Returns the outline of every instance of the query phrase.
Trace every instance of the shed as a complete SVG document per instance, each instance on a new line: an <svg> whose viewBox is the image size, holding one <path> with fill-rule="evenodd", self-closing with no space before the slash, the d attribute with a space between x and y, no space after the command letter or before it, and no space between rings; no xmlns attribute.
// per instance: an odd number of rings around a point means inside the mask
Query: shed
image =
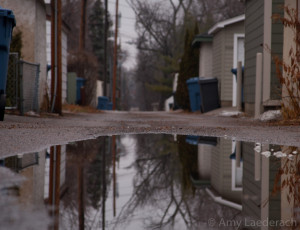
<svg viewBox="0 0 300 230"><path fill-rule="evenodd" d="M212 27L208 32L208 34L213 36L212 46L213 60L213 64L212 73L213 77L217 77L219 82L219 88L220 94L221 106L235 106L236 94L236 83L235 76L231 73L231 69L236 68L238 60L244 63L244 27L245 15L241 15L236 17L232 18L219 22Z"/></svg>

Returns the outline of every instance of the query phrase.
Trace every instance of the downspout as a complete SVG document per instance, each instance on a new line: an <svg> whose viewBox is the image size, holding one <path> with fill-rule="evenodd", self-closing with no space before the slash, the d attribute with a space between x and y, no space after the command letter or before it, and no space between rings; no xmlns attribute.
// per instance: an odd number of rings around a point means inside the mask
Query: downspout
<svg viewBox="0 0 300 230"><path fill-rule="evenodd" d="M58 22L57 15L58 14L57 11L58 6L57 5L57 0L55 0L55 7L54 12L55 10L54 19L55 28L54 31L54 72L55 76L54 83L54 90L53 94L52 103L51 112L55 111L54 110L55 103L57 94L57 63L58 65L57 60L57 26Z"/></svg>
<svg viewBox="0 0 300 230"><path fill-rule="evenodd" d="M242 205L223 199L221 196L215 196L210 189L206 188L205 190L209 196L213 199L213 201L222 205L223 205L236 209L240 211L242 211Z"/></svg>

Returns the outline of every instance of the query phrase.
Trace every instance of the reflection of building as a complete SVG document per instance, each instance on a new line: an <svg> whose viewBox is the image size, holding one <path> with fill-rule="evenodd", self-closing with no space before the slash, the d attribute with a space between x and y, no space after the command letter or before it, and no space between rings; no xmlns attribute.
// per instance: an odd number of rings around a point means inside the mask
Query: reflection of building
<svg viewBox="0 0 300 230"><path fill-rule="evenodd" d="M213 149L211 161L211 168L212 172L211 175L211 179L212 187L224 198L233 202L241 204L242 189L237 187L239 186L236 183L235 179L238 176L235 174L235 170L233 170L233 165L235 165L235 161L231 159L232 149L232 141L220 138L216 147ZM237 185L236 187L232 186L233 184Z"/></svg>
<svg viewBox="0 0 300 230"><path fill-rule="evenodd" d="M255 146L254 143L242 143L244 167L243 172L243 202L242 200L243 208L243 214L245 217L255 221L260 220L280 220L280 194L275 195L277 196L272 195L274 180L279 168L278 159L276 158L269 158L262 156L260 152L255 152L254 149ZM261 150L268 150L273 147L266 146Z"/></svg>
<svg viewBox="0 0 300 230"><path fill-rule="evenodd" d="M193 180L194 184L199 185L205 185L208 189L210 184L213 191L207 190L210 196L217 202L239 209L241 209L242 188L242 178L243 176L242 171L243 165L242 160L239 166L236 166L235 153L235 146L231 140L213 137L204 137L188 136L185 141L191 144L198 144L198 178Z"/></svg>
<svg viewBox="0 0 300 230"><path fill-rule="evenodd" d="M1 160L3 166L9 168L25 178L23 182L19 187L18 192L21 203L26 204L40 205L43 204L44 198L44 179L45 161L46 151L42 151L38 153L20 154L16 156L8 157Z"/></svg>

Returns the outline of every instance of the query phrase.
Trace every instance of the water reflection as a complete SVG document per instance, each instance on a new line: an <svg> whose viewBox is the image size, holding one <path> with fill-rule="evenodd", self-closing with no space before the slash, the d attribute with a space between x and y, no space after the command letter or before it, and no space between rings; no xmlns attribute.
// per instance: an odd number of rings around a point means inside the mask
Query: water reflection
<svg viewBox="0 0 300 230"><path fill-rule="evenodd" d="M235 140L213 137L157 135L127 135L129 136L103 137L93 140L72 143L66 146L57 146L40 152L20 155L0 159L1 189L0 205L7 211L0 213L1 229L20 229L20 225L31 229L190 229L290 229L299 222L299 207L299 148L241 142Z"/></svg>

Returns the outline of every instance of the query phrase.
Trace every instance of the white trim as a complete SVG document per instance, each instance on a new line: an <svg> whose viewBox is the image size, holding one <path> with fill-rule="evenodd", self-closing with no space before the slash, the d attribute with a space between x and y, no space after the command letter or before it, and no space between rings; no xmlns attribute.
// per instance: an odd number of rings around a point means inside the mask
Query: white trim
<svg viewBox="0 0 300 230"><path fill-rule="evenodd" d="M242 205L223 199L221 196L215 196L210 189L206 188L205 190L209 196L213 199L213 201L222 205L224 205L241 211L242 209Z"/></svg>
<svg viewBox="0 0 300 230"><path fill-rule="evenodd" d="M236 183L236 160L234 159L232 160L231 161L231 190L234 191L241 191L244 189L241 187L237 187L235 181ZM235 138L232 142L232 151L233 153L236 149L236 142ZM240 166L241 167L243 167L243 163L241 161Z"/></svg>
<svg viewBox="0 0 300 230"><path fill-rule="evenodd" d="M243 188L241 187L237 187L236 182L235 184L236 180L236 169L237 169L236 165L236 161L234 158L232 161L231 159L232 169L231 183L232 185L231 190L234 191L243 191ZM241 168L243 168L243 162L241 162L240 165Z"/></svg>
<svg viewBox="0 0 300 230"><path fill-rule="evenodd" d="M271 36L272 21L272 17L271 19L272 13L272 1L268 0L264 0L264 39L263 43L267 48L263 47L263 83L262 87L263 89L263 93L262 97L264 102L270 99L270 95L271 89L270 90L271 78L271 47L271 40L272 34Z"/></svg>
<svg viewBox="0 0 300 230"><path fill-rule="evenodd" d="M212 27L208 32L208 34L212 34L215 33L221 29L231 24L232 24L245 20L245 14L232 18L219 22Z"/></svg>
<svg viewBox="0 0 300 230"><path fill-rule="evenodd" d="M241 38L245 38L245 34L240 33L236 33L235 32L233 40L234 42L233 48L234 46L233 53L233 68L237 68L237 60L238 44L238 39ZM232 97L232 105L233 107L236 106L236 101L237 87L237 83L235 79L236 79L234 73L233 75L233 80ZM245 57L244 58L245 60Z"/></svg>

